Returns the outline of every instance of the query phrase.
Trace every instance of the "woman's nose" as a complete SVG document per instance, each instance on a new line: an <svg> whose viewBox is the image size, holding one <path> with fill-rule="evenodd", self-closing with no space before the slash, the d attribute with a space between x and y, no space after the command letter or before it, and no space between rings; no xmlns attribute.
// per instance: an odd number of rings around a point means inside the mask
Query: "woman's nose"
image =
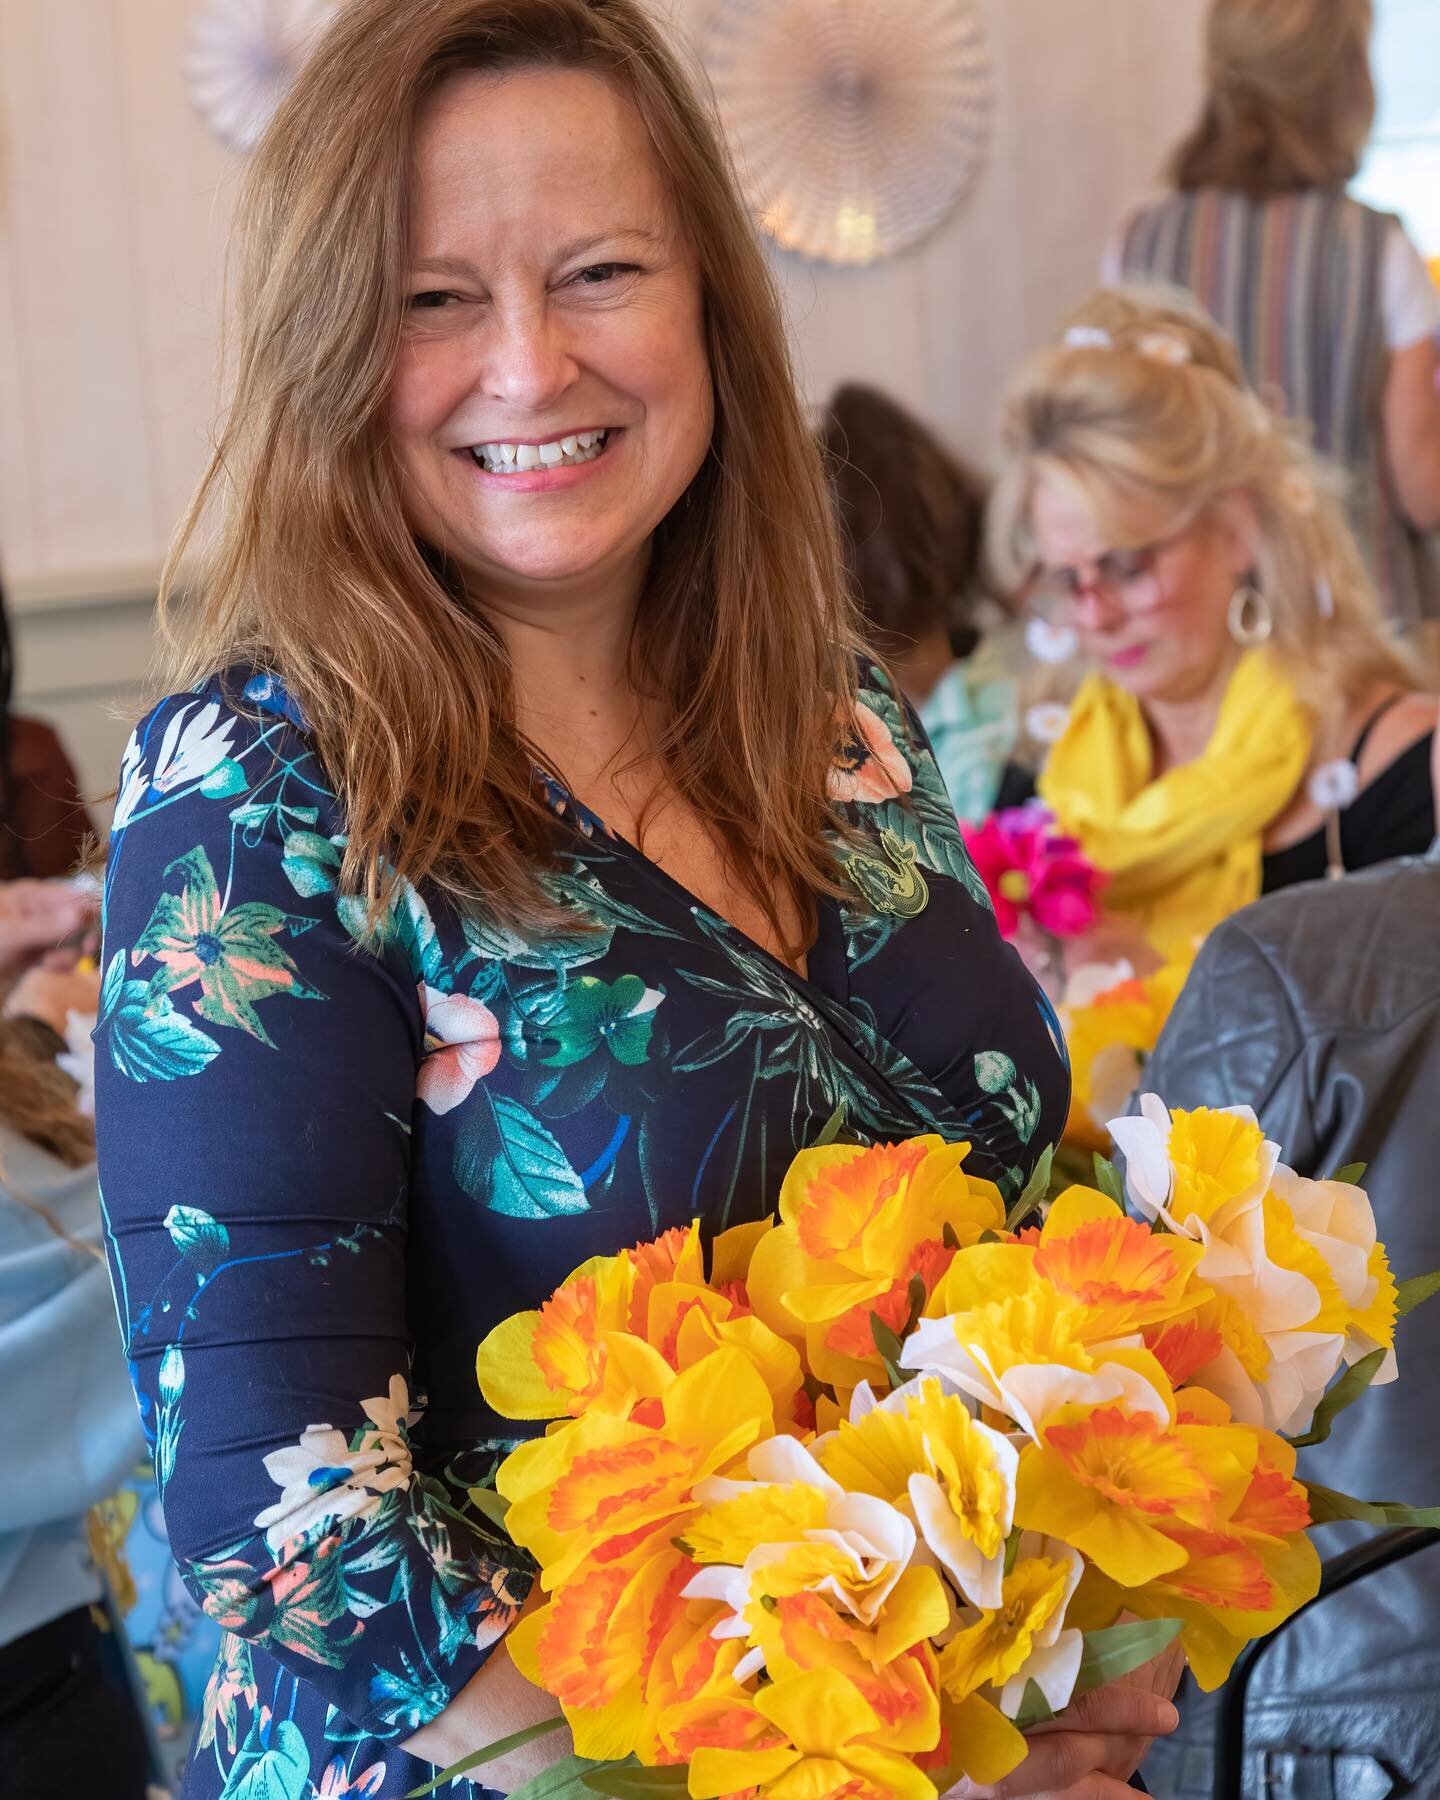
<svg viewBox="0 0 1440 1800"><path fill-rule="evenodd" d="M578 365L563 325L542 303L498 317L486 345L484 379L488 392L516 409L537 412L561 396L577 377Z"/></svg>

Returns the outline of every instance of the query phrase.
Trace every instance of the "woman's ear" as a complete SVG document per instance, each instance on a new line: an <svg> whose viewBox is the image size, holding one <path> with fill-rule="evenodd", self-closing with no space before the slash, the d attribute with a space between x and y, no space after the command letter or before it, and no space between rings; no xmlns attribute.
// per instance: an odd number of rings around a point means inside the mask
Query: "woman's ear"
<svg viewBox="0 0 1440 1800"><path fill-rule="evenodd" d="M1221 497L1215 509L1214 524L1217 544L1231 572L1238 579L1256 569L1260 539L1259 519L1252 498L1242 490L1234 490Z"/></svg>

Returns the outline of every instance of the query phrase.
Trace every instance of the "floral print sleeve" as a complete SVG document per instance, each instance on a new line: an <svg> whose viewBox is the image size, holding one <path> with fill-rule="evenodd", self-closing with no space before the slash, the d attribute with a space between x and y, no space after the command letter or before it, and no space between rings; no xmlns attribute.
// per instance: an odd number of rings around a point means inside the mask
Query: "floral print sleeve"
<svg viewBox="0 0 1440 1800"><path fill-rule="evenodd" d="M283 692L260 676L232 708L219 685L162 703L136 730L122 768L107 882L102 1012L96 1033L100 1166L116 1299L175 1554L189 1589L229 1636L203 1730L235 1751L237 1703L249 1699L257 1757L280 1755L279 1694L256 1694L257 1667L298 1678L359 1734L393 1740L434 1717L475 1672L512 1619L527 1582L511 1548L490 1529L445 1458L427 1450L414 1406L406 1281L412 1113L426 1036L422 999L434 934L423 905L404 889L381 950L358 947L361 919L334 891L343 840L334 799Z"/></svg>

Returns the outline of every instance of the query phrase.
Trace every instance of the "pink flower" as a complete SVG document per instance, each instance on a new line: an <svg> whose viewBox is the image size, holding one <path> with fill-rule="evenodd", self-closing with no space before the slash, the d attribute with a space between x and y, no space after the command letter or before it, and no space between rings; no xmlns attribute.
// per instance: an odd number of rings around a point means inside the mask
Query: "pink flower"
<svg viewBox="0 0 1440 1800"><path fill-rule="evenodd" d="M1056 833L1054 818L1042 804L1033 803L992 813L979 828L961 823L967 849L991 896L1002 935L1013 938L1025 914L1041 930L1056 938L1078 937L1092 927L1099 913L1098 896L1104 878L1081 853L1076 840Z"/></svg>
<svg viewBox="0 0 1440 1800"><path fill-rule="evenodd" d="M863 702L857 702L852 719L846 721L844 742L829 777L829 798L841 803L860 802L872 805L911 791L913 773L883 720Z"/></svg>
<svg viewBox="0 0 1440 1800"><path fill-rule="evenodd" d="M491 1074L500 1057L500 1030L495 1015L479 1000L459 994L447 994L422 984L421 1001L425 1016L425 1052L417 1082L417 1097L436 1114L448 1113L467 1099L475 1084Z"/></svg>
<svg viewBox="0 0 1440 1800"><path fill-rule="evenodd" d="M367 1797L378 1793L385 1780L386 1766L384 1762L373 1763L359 1775L352 1777L346 1774L345 1759L337 1755L324 1771L318 1791L318 1800L338 1800L342 1797Z"/></svg>

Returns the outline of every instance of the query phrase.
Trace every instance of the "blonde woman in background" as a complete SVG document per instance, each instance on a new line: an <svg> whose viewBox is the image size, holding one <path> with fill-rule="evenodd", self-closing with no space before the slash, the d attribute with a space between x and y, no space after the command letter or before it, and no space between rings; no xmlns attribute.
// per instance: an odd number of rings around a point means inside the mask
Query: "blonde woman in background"
<svg viewBox="0 0 1440 1800"><path fill-rule="evenodd" d="M1427 849L1436 827L1431 755L1437 708L1378 625L1374 593L1338 503L1298 432L1274 417L1246 386L1235 348L1183 295L1118 290L1097 295L1076 314L1061 339L1024 365L1007 396L1004 466L991 515L996 558L1062 647L1075 649L1090 668L1039 778L1039 792L1110 880L1106 903L1131 939L1176 954L1263 891Z"/></svg>
<svg viewBox="0 0 1440 1800"><path fill-rule="evenodd" d="M1166 280L1189 288L1235 340L1251 382L1295 419L1309 421L1319 453L1344 466L1349 476L1348 514L1388 615L1410 622L1430 622L1423 635L1431 649L1440 626L1440 550L1432 534L1440 523L1440 396L1436 389L1440 294L1399 221L1346 195L1374 122L1375 96L1369 63L1373 0L1213 0L1207 24L1207 91L1200 120L1173 157L1170 194L1129 217L1101 270L1105 282Z"/></svg>

